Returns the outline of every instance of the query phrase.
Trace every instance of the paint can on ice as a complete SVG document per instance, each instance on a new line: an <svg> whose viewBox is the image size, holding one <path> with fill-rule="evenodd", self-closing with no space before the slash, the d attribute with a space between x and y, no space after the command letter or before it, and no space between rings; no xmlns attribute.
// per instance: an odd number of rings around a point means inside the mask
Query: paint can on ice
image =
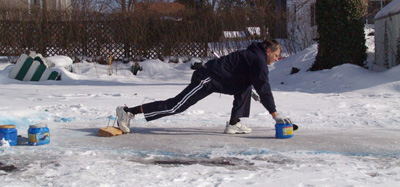
<svg viewBox="0 0 400 187"><path fill-rule="evenodd" d="M15 125L0 125L0 141L7 141L11 147L17 144L17 130L15 129ZM3 144L2 142L1 144Z"/></svg>
<svg viewBox="0 0 400 187"><path fill-rule="evenodd" d="M31 145L39 145L48 144L50 141L50 135L49 130L46 124L36 124L34 125L30 125L28 131L28 143Z"/></svg>
<svg viewBox="0 0 400 187"><path fill-rule="evenodd" d="M276 138L282 139L289 138L293 137L293 124L289 124L277 123L276 125L275 123L276 136L275 134Z"/></svg>

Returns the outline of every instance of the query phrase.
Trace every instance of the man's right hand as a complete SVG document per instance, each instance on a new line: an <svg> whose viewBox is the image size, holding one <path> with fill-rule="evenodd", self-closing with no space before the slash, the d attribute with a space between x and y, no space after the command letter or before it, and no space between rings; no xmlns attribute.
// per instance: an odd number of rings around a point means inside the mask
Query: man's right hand
<svg viewBox="0 0 400 187"><path fill-rule="evenodd" d="M277 116L273 118L276 122L276 123L289 124L293 124L292 120L289 118L282 117L278 116Z"/></svg>

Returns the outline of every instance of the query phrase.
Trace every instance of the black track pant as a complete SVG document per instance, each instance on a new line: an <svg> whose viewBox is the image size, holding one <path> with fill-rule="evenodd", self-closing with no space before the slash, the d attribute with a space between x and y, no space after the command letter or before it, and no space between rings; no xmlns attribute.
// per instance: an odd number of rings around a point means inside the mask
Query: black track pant
<svg viewBox="0 0 400 187"><path fill-rule="evenodd" d="M142 105L143 112L146 120L149 121L157 119L163 117L179 113L184 111L188 108L207 96L214 92L225 93L219 85L219 84L210 78L206 70L204 68L197 70L193 73L191 82L183 91L173 98L168 99L163 101L157 101L145 104ZM237 118L244 117L248 117L250 112L251 90L251 85L245 91L239 94L234 95L234 99L231 117L235 117Z"/></svg>

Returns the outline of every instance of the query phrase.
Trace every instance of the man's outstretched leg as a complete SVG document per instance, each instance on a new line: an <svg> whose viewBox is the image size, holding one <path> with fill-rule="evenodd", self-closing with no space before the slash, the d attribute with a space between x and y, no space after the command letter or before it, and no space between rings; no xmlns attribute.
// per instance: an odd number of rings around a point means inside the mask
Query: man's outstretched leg
<svg viewBox="0 0 400 187"><path fill-rule="evenodd" d="M188 85L183 91L173 98L168 99L163 101L157 101L145 104L142 105L142 111L144 115L146 120L149 121L157 119L163 117L176 114L184 111L188 108L196 103L200 100L213 93L209 91L208 87L211 80L209 77L199 82L193 82Z"/></svg>
<svg viewBox="0 0 400 187"><path fill-rule="evenodd" d="M173 98L168 99L163 101L157 101L145 104L130 108L121 106L117 107L117 113L119 125L121 129L124 129L129 132L129 120L132 118L129 118L128 122L124 121L131 115L133 116L140 113L144 114L146 120L149 121L157 119L163 117L179 113L184 111L191 106L198 102L198 101L211 94L212 92L210 88L211 85L209 84L211 80L208 76L202 80L199 80L202 76L194 76L192 81L183 91Z"/></svg>

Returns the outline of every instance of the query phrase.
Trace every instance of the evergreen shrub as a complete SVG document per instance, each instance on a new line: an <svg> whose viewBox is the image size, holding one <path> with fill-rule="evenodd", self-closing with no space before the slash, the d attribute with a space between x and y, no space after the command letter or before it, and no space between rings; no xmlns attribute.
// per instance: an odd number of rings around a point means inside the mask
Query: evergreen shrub
<svg viewBox="0 0 400 187"><path fill-rule="evenodd" d="M364 66L364 62L367 58L365 41L364 24L363 18L367 7L367 2L364 0L316 0L316 20L318 27L318 31L319 37L317 38L318 44L318 53L316 57L316 60L310 70L312 71L325 69L329 69L335 66L347 63L355 64L360 66Z"/></svg>

